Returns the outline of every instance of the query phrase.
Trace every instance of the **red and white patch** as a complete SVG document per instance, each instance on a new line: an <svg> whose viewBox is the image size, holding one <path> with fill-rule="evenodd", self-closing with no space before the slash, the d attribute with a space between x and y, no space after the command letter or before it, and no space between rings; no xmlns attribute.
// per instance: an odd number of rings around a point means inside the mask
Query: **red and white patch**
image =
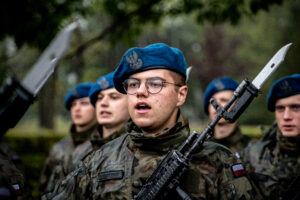
<svg viewBox="0 0 300 200"><path fill-rule="evenodd" d="M245 175L246 173L246 171L243 165L241 164L238 164L234 165L231 167L235 177L239 177Z"/></svg>

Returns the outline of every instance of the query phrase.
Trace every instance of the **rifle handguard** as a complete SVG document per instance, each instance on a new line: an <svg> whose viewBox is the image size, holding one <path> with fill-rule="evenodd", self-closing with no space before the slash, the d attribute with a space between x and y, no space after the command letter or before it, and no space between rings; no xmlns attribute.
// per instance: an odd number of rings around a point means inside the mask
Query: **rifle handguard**
<svg viewBox="0 0 300 200"><path fill-rule="evenodd" d="M257 96L260 91L250 82L247 80L243 80L246 82L246 86L242 94L237 100L234 104L232 108L228 111L223 113L223 118L230 123L231 123L235 122L250 104L254 98L255 97ZM238 89L235 91L236 92Z"/></svg>

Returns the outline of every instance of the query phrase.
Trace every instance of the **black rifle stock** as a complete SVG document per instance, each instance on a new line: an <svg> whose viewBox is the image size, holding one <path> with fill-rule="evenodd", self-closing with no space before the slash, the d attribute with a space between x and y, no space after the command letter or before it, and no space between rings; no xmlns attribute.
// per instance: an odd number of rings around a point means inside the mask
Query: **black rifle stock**
<svg viewBox="0 0 300 200"><path fill-rule="evenodd" d="M194 131L180 147L176 150L169 152L146 182L139 193L133 198L136 200L146 200L163 199L167 198L169 194L176 192L183 199L191 199L179 186L181 177L185 172L188 169L189 163L193 154L199 152L204 142L212 137L214 127L221 118L225 118L228 122L234 122L244 111L249 105L253 99L258 94L259 90L246 79L238 86L238 87L229 101L224 107L220 106L213 98L210 101L217 111L217 116L207 126L201 133Z"/></svg>
<svg viewBox="0 0 300 200"><path fill-rule="evenodd" d="M34 97L29 91L24 88L16 78L9 78L2 87L0 92L1 106L4 105L4 107L0 112L0 120L1 124L0 129L0 138L4 135L9 128L13 128L22 117L29 107L34 101ZM10 103L9 100L10 98L14 98L13 99Z"/></svg>

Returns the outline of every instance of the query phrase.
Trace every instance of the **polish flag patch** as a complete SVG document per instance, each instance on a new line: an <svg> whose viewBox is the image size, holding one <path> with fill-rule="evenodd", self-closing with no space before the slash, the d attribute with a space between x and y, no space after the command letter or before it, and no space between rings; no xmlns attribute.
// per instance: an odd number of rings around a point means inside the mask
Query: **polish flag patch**
<svg viewBox="0 0 300 200"><path fill-rule="evenodd" d="M14 188L16 194L18 195L22 194L21 188L20 188L19 184L15 184L11 186Z"/></svg>
<svg viewBox="0 0 300 200"><path fill-rule="evenodd" d="M245 175L246 173L246 171L243 165L241 164L237 164L235 165L234 165L231 167L234 175L235 177L239 177Z"/></svg>

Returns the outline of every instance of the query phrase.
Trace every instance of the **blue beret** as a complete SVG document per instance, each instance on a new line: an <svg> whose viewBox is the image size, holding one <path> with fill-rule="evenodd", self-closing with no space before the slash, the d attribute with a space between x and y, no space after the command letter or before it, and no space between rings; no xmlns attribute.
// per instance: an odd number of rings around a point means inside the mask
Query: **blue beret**
<svg viewBox="0 0 300 200"><path fill-rule="evenodd" d="M107 89L112 88L114 87L113 78L114 72L112 72L108 74L103 76L99 77L94 85L91 89L89 93L89 95L90 101L93 106L95 106L95 104L98 98L98 93L103 90Z"/></svg>
<svg viewBox="0 0 300 200"><path fill-rule="evenodd" d="M212 81L210 83L207 87L204 93L204 102L203 104L205 113L208 114L208 111L209 101L214 94L218 92L226 90L230 90L235 91L239 84L235 81L232 79L228 77L222 77L224 78L219 78L215 79Z"/></svg>
<svg viewBox="0 0 300 200"><path fill-rule="evenodd" d="M141 48L135 47L128 50L123 56L121 61L119 65L115 71L114 80L115 88L121 93L126 94L122 84L126 78L133 74L144 71L152 69L168 69L176 72L183 75L186 79L186 62L183 54L181 50L174 48L162 43L157 43Z"/></svg>
<svg viewBox="0 0 300 200"><path fill-rule="evenodd" d="M275 111L275 105L277 100L283 98L284 98L298 94L300 94L300 74L295 74L293 75L287 76L280 79L274 82L267 96L267 107L269 111Z"/></svg>
<svg viewBox="0 0 300 200"><path fill-rule="evenodd" d="M70 110L73 100L81 98L87 97L89 96L89 92L91 88L92 88L94 84L89 82L85 82L87 83L81 83L76 86L69 91L65 98L64 104L66 109L69 110Z"/></svg>

